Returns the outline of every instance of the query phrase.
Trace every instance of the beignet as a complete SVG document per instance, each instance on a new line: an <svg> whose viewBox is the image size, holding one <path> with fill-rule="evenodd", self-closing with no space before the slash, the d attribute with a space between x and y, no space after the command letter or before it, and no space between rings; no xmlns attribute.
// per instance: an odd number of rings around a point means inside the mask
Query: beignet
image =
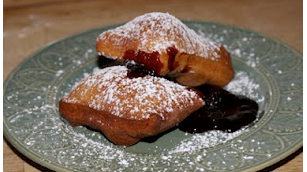
<svg viewBox="0 0 307 172"><path fill-rule="evenodd" d="M148 70L152 71L159 76L169 76L174 78L179 84L190 86L198 86L206 83L219 86L225 86L230 82L234 75L234 71L232 67L230 55L224 47L209 40L199 35L176 18L168 13L163 13L153 12L137 17L124 25L101 33L97 39L96 47L98 54L122 62L129 59L143 65Z"/></svg>
<svg viewBox="0 0 307 172"><path fill-rule="evenodd" d="M62 115L72 126L85 125L98 130L102 131L109 140L118 145L123 145L128 146L136 143L141 139L148 136L152 136L162 132L174 126L186 118L189 114L203 106L204 102L199 94L192 90L163 78L148 75L128 78L129 69L124 66L113 66L98 70L81 81L71 92L60 100L59 106L59 110Z"/></svg>

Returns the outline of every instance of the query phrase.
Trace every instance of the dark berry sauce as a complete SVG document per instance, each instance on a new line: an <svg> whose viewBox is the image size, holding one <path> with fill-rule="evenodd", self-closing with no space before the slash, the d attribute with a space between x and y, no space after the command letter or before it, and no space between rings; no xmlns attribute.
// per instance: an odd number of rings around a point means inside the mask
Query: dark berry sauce
<svg viewBox="0 0 307 172"><path fill-rule="evenodd" d="M254 101L246 97L238 95L235 95L227 91L220 87L207 84L193 88L188 88L197 92L205 100L205 105L201 108L190 115L184 120L178 124L178 128L182 131L190 133L199 133L215 129L227 132L233 132L256 121L259 105ZM124 55L124 64L129 69L127 76L130 78L143 77L147 75L159 75L163 65L159 58L160 54L157 52L148 53L143 51L139 51L127 50ZM171 71L177 67L175 63L175 58L178 52L178 50L174 47L168 47L166 51L169 57L168 64L168 69ZM185 72L189 70L188 65L181 72ZM166 79L172 79L171 77Z"/></svg>
<svg viewBox="0 0 307 172"><path fill-rule="evenodd" d="M194 88L200 94L201 94L206 104L201 108L193 113L178 125L179 129L182 131L190 133L199 133L214 129L221 130L228 132L233 132L243 127L252 123L256 119L258 110L258 104L254 101L246 97L234 95L220 87L209 85L204 85Z"/></svg>

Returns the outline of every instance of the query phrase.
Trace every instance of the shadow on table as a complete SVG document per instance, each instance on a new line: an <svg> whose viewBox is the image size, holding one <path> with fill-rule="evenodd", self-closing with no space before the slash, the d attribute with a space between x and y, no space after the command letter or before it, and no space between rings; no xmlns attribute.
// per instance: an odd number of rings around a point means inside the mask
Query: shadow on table
<svg viewBox="0 0 307 172"><path fill-rule="evenodd" d="M51 170L43 166L42 166L31 160L22 154L16 149L11 145L5 137L4 138L3 136L4 140L13 152L18 155L21 159L30 165L38 170L42 171L43 172L55 172Z"/></svg>
<svg viewBox="0 0 307 172"><path fill-rule="evenodd" d="M284 159L280 161L279 162L274 164L259 171L257 172L268 172L272 171L277 168L285 164L293 159L298 155L303 152L303 147L302 147L295 152Z"/></svg>

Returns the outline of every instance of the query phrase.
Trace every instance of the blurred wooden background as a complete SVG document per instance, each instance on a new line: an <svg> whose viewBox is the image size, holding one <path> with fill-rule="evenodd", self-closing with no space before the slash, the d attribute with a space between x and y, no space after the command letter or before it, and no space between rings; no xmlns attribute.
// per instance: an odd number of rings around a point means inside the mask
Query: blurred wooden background
<svg viewBox="0 0 307 172"><path fill-rule="evenodd" d="M218 1L214 0L150 0L146 1L140 0L39 0L3 0L4 14L3 20L4 28L3 38L4 58L3 76L4 80L12 70L23 60L46 44L61 38L89 29L127 21L137 16L147 12L156 11L168 12L181 19L201 20L218 22L235 25L261 32L279 40L293 47L302 53L303 49L303 2L299 0L222 0ZM3 148L4 154L4 158L3 163L5 172L26 172L49 171L18 153L14 148L9 147L5 139ZM265 170L268 171L273 170L276 172L302 171L303 167L303 157L302 148L295 154L290 156L281 162Z"/></svg>

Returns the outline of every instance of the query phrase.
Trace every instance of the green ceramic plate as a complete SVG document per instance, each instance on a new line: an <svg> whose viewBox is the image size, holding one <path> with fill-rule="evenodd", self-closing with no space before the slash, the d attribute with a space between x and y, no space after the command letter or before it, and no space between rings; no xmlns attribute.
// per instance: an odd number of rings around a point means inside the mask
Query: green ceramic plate
<svg viewBox="0 0 307 172"><path fill-rule="evenodd" d="M256 124L248 128L244 128L234 133L229 134L217 131L212 131L194 135L184 133L176 129L164 134L155 141L143 141L131 147L123 148L114 145L104 138L102 134L84 127L70 127L61 117L58 111L58 100L70 90L74 84L96 68L106 66L108 62L98 60L95 49L96 37L103 31L115 27L115 26L96 29L66 38L48 45L21 63L10 75L4 83L4 107L3 111L4 127L4 135L11 144L24 155L41 165L56 171L225 171L229 170L242 171L255 171L276 163L302 147L303 137L303 99L302 76L303 70L302 55L291 48L277 41L255 32L231 26L208 22L194 22L190 21L185 23L200 34L224 44L232 54L236 77L226 88L235 93L245 95L257 101L260 105L259 120Z"/></svg>

